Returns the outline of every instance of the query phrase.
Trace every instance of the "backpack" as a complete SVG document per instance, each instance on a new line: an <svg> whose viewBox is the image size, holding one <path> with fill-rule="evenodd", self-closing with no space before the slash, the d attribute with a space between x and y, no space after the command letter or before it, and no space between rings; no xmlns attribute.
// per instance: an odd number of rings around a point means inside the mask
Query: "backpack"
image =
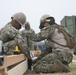
<svg viewBox="0 0 76 75"><path fill-rule="evenodd" d="M76 44L76 42L73 36L69 33L68 33L64 27L59 25L55 25L54 27L58 29L58 32L60 32L64 35L66 40L67 40L67 45L62 45L58 43L53 40L51 41L54 42L59 45L66 47L70 47L68 48L73 49Z"/></svg>

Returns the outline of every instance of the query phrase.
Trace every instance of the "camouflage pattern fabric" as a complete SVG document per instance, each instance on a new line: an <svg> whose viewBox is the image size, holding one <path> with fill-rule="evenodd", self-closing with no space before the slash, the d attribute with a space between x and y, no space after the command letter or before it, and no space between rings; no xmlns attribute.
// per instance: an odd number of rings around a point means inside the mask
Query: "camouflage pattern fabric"
<svg viewBox="0 0 76 75"><path fill-rule="evenodd" d="M21 34L24 40L27 40L28 37L29 42L28 40L29 44L29 49L30 51L32 47L32 43L31 36L30 34L35 34L34 30L32 29L30 29L28 30L25 29L21 31Z"/></svg>
<svg viewBox="0 0 76 75"><path fill-rule="evenodd" d="M25 40L26 38L25 37L29 36L30 39L30 34L34 34L35 33L33 29L27 30L25 29L21 31L21 34Z"/></svg>
<svg viewBox="0 0 76 75"><path fill-rule="evenodd" d="M33 68L35 71L35 72L40 73L50 73L52 70L52 66L54 62L55 59L59 59L63 64L67 65L71 62L73 57L72 56L71 54L65 52L59 51L54 51L46 55L36 62L36 63Z"/></svg>
<svg viewBox="0 0 76 75"><path fill-rule="evenodd" d="M13 50L14 50L16 45L18 45L20 50L21 50L22 53L26 54L26 56L30 56L30 55L26 42L27 41L23 39L21 35L20 35L18 30L11 25L11 23L8 23L5 27L0 30L0 40L4 41L3 42L4 52L5 50L6 54L13 54Z"/></svg>
<svg viewBox="0 0 76 75"><path fill-rule="evenodd" d="M67 65L71 62L73 57L72 54L69 53L64 50L63 51L59 50L57 52L54 48L54 52L53 50L50 54L50 52L45 54L45 53L40 55L38 58L38 59L35 65L34 64L34 68L35 72L40 73L47 73L51 72L51 68L55 59L59 59L64 65ZM44 27L38 34L32 34L33 40L34 41L41 41L49 38L50 36L50 39L53 34L55 30L55 28L50 27L49 25L48 27ZM46 51L47 51L47 50L46 49Z"/></svg>
<svg viewBox="0 0 76 75"><path fill-rule="evenodd" d="M3 44L5 54L9 55L13 54L13 50L15 50L15 46L18 44L15 42L15 40L11 41L10 41Z"/></svg>
<svg viewBox="0 0 76 75"><path fill-rule="evenodd" d="M46 50L42 52L41 53L37 58L35 61L36 62L41 59L48 54L52 52L52 48L46 48Z"/></svg>
<svg viewBox="0 0 76 75"><path fill-rule="evenodd" d="M31 35L31 39L34 41L38 42L43 40L48 39L49 36L52 36L53 32L54 34L55 28L53 28L49 26L48 27L44 27L38 34L29 34Z"/></svg>

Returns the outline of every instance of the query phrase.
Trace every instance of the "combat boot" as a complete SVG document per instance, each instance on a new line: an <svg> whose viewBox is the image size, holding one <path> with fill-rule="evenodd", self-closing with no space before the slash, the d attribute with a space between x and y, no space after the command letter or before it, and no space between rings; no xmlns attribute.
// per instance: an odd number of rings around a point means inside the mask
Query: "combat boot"
<svg viewBox="0 0 76 75"><path fill-rule="evenodd" d="M69 66L68 68L66 65L62 64L63 63L59 60L57 58L54 62L53 66L52 64L51 72L70 72Z"/></svg>

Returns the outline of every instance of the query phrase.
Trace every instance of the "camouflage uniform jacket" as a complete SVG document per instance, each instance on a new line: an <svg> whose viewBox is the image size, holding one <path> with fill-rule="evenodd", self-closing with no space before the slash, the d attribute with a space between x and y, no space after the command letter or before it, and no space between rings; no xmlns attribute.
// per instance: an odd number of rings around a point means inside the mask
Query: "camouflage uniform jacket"
<svg viewBox="0 0 76 75"><path fill-rule="evenodd" d="M71 51L68 47L64 47L57 44L51 41L52 40L53 40L61 44L66 45L67 44L65 39L62 33L59 33L57 28L54 27L54 25L52 26L53 25L49 26L51 25L48 26L43 28L38 34L34 34L33 36L33 40L36 41L41 41L47 39L48 42L47 43L49 48L52 47L52 51L50 53L50 48L48 52L48 50L45 50L47 51L39 55L37 59L34 61L36 62L33 68L35 72L40 73L50 73L52 69L52 66L54 68L55 67L56 70L56 66L57 65L53 66L53 64L55 60L56 59L60 60L64 65L68 65L72 60L73 56L72 57Z"/></svg>
<svg viewBox="0 0 76 75"><path fill-rule="evenodd" d="M67 40L66 42L65 38L63 34L58 32L58 29L54 27L55 23L53 26L49 26L45 27L37 34L33 35L33 40L36 41L41 41L47 39L48 41L48 45L46 46L50 47L54 48L53 49L62 51L66 51L70 53L72 53L72 50L68 47L64 47L59 45L54 42L50 41L53 40L63 45L66 45L67 44Z"/></svg>
<svg viewBox="0 0 76 75"><path fill-rule="evenodd" d="M3 44L4 44L13 40L14 40L19 47L22 52L26 54L26 56L29 56L29 53L25 39L24 41L21 35L20 35L18 30L12 26L10 22L5 26L5 27L1 29L0 34L0 40L4 41L3 42Z"/></svg>

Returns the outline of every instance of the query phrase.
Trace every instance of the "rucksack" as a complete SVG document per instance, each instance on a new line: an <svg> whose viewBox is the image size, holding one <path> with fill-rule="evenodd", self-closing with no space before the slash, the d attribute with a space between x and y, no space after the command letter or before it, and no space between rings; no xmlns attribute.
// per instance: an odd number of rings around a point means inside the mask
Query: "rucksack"
<svg viewBox="0 0 76 75"><path fill-rule="evenodd" d="M64 35L66 40L67 40L67 45L62 45L57 42L56 43L53 39L52 41L59 45L66 47L69 47L70 49L74 48L74 47L76 44L75 38L69 33L68 33L64 27L59 25L55 25L54 27L58 29L58 32L60 32Z"/></svg>

